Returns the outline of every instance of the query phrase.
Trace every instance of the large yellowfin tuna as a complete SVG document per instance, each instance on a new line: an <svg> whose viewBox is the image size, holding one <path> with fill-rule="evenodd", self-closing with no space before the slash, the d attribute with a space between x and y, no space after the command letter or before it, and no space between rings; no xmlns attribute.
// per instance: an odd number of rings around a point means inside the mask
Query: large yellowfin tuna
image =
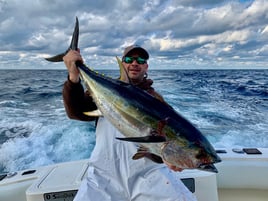
<svg viewBox="0 0 268 201"><path fill-rule="evenodd" d="M82 79L87 87L90 91L96 104L102 115L110 121L126 138L122 138L118 139L139 143L140 147L132 159L138 159L142 157L147 157L160 164L164 160L172 165L182 169L198 169L216 172L218 171L213 164L221 161L214 149L202 133L187 120L172 108L139 88L131 84L99 74L81 63L77 63ZM76 20L76 24L70 49L77 49L78 37L78 20ZM61 61L64 54L61 54L54 57L48 58L49 61ZM124 72L123 66L118 58L121 73Z"/></svg>

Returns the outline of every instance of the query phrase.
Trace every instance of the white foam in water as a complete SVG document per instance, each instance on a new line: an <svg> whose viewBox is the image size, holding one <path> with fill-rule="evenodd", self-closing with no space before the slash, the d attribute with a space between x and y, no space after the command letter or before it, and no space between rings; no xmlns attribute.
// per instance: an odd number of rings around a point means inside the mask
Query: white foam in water
<svg viewBox="0 0 268 201"><path fill-rule="evenodd" d="M89 157L94 147L95 141L95 133L93 129L93 125L86 122L78 123L80 122L72 122L66 127L65 127L63 132L64 134L59 138L55 144L54 151L57 153L59 153L55 158L56 161L68 160L70 158L74 159L72 160L77 160Z"/></svg>
<svg viewBox="0 0 268 201"><path fill-rule="evenodd" d="M51 125L46 125L28 120L30 121L15 123L10 123L8 127L13 128L11 127L24 128L20 130L24 132L27 130L28 132L27 136L20 135L18 130L16 135L1 145L0 150L1 154L0 156L1 166L5 168L2 172L6 172L24 169L38 167L43 165L54 164L54 163L72 160L77 160L89 157L94 146L95 140L94 130L92 130L93 126L87 122L74 122L70 120L63 122L54 122L57 124Z"/></svg>

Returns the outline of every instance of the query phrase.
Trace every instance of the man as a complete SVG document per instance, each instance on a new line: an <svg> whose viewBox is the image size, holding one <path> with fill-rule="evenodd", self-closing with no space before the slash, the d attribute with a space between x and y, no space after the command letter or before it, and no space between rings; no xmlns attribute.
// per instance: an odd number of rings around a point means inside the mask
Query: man
<svg viewBox="0 0 268 201"><path fill-rule="evenodd" d="M194 196L183 184L177 177L172 170L178 171L179 169L168 164L157 164L146 158L136 160L132 160L132 156L137 152L137 146L133 143L117 140L116 137L124 137L107 119L101 117L97 119L96 134L96 144L90 158L90 163L87 178L83 181L75 198L75 201L183 201L191 201L196 200ZM79 78L79 71L75 64L76 61L83 61L79 51L70 50L63 59L69 73L68 80L64 83L63 94L64 104L69 117L73 119L88 121L96 120L95 118L84 115L83 112L88 111L92 111L97 108L93 100L87 91L85 94ZM147 51L141 47L133 45L126 48L123 54L122 62L131 83L139 87L164 102L163 97L152 88L153 81L147 78L148 63L149 55Z"/></svg>

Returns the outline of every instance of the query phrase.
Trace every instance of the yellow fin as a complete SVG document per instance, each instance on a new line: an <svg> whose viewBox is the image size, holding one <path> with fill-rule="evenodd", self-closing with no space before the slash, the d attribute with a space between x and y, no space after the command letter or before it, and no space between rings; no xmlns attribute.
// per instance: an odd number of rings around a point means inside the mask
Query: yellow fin
<svg viewBox="0 0 268 201"><path fill-rule="evenodd" d="M98 117L103 116L100 110L97 109L97 110L87 112L83 112L85 115L94 117Z"/></svg>
<svg viewBox="0 0 268 201"><path fill-rule="evenodd" d="M149 152L149 151L146 147L142 146L141 145L138 149L137 153L133 155L135 156L132 157L133 160L137 160L142 158L144 157L148 158L154 162L159 163L163 163L163 161L161 157L155 154Z"/></svg>
<svg viewBox="0 0 268 201"><path fill-rule="evenodd" d="M119 80L124 81L122 82L130 83L130 81L126 71L123 65L121 60L116 56L117 61L120 69L120 76Z"/></svg>

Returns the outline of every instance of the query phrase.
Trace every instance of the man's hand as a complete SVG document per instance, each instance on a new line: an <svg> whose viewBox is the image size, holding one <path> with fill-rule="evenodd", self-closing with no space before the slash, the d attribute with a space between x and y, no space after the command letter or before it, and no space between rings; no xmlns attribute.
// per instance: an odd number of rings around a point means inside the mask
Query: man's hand
<svg viewBox="0 0 268 201"><path fill-rule="evenodd" d="M83 60L80 54L80 50L78 48L77 52L76 50L69 50L67 54L63 57L63 60L68 71L69 75L69 80L74 83L78 83L79 81L79 71L75 63L77 62L75 61L79 61L83 62Z"/></svg>

